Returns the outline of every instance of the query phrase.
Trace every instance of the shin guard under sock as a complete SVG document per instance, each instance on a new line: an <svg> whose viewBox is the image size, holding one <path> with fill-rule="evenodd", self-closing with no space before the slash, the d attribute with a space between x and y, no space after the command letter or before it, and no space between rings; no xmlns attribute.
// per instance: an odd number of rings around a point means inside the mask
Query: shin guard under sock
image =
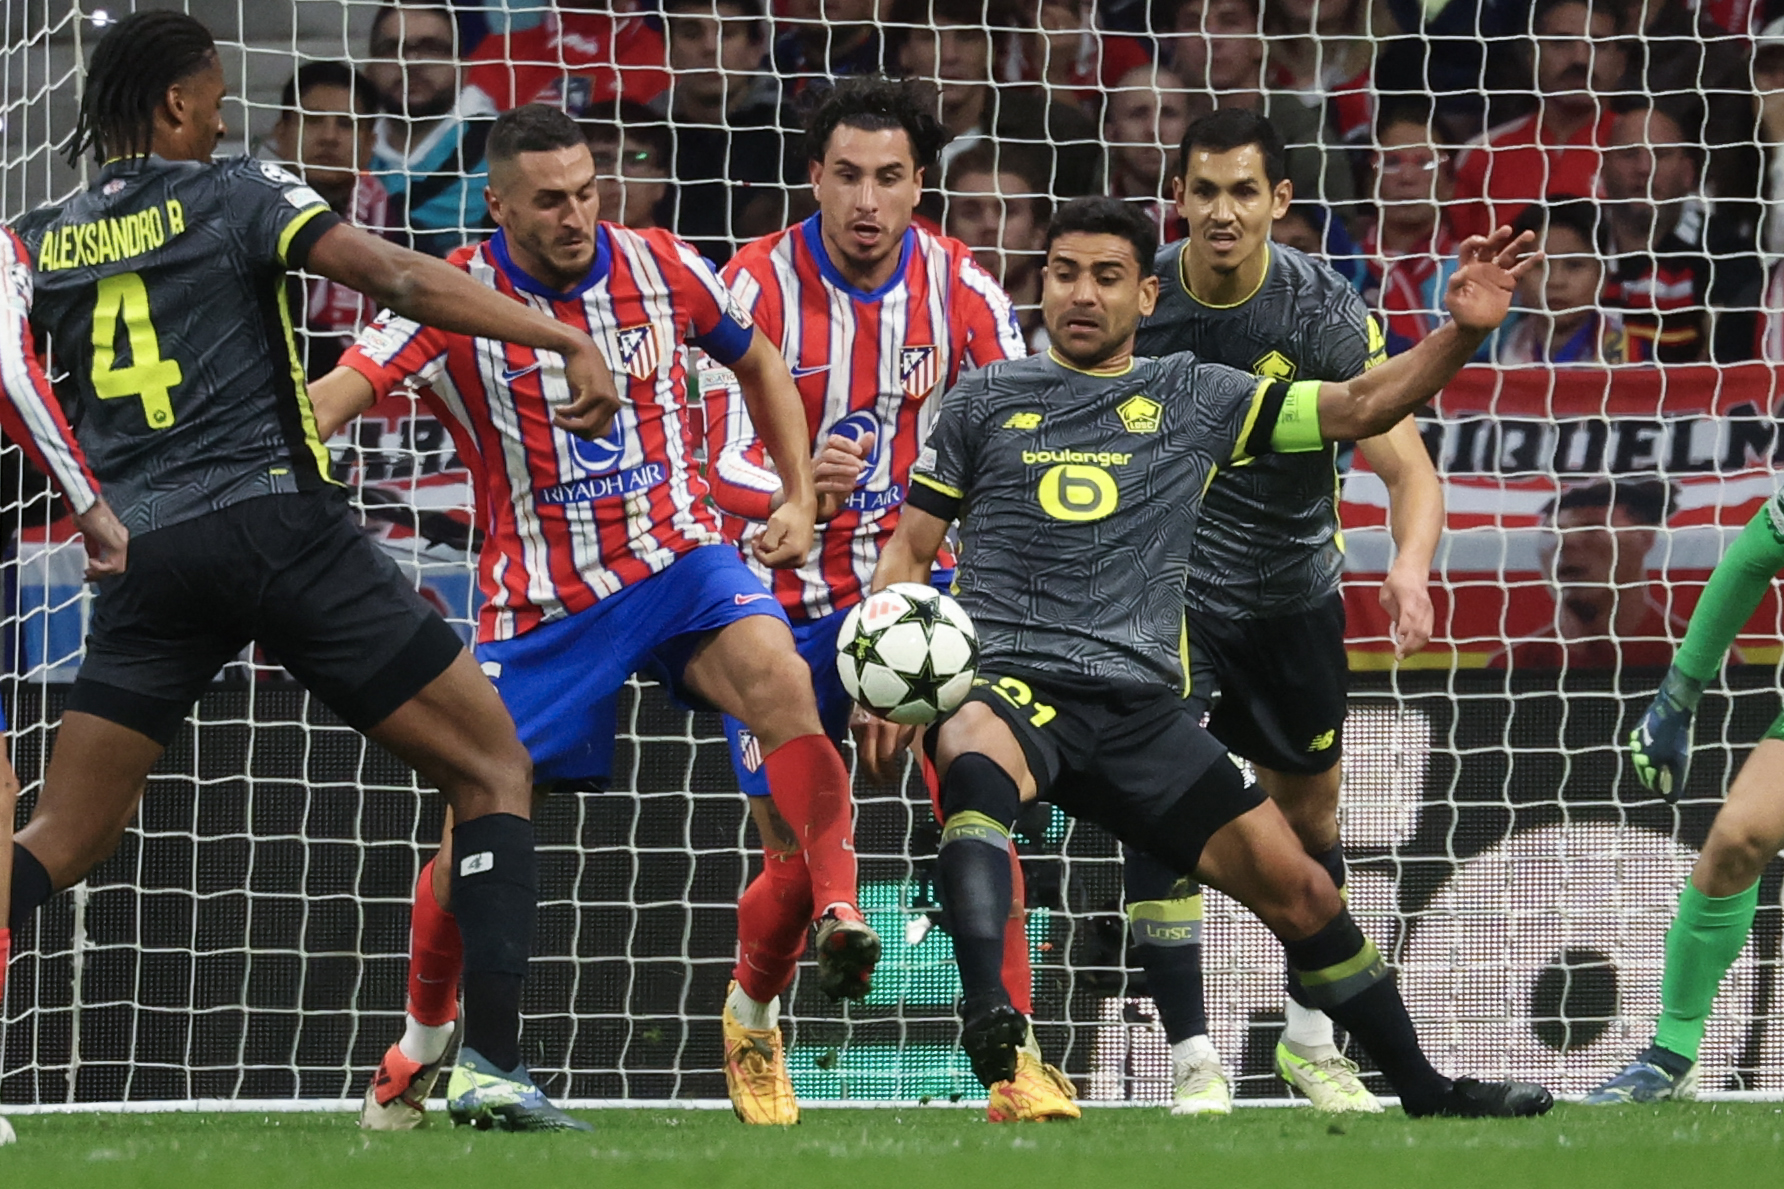
<svg viewBox="0 0 1784 1189"><path fill-rule="evenodd" d="M747 997L761 1004L767 1004L790 986L799 958L805 946L814 909L810 879L803 851L787 856L766 852L764 870L746 888L737 908L739 956L732 975Z"/></svg>
<svg viewBox="0 0 1784 1189"><path fill-rule="evenodd" d="M992 759L975 752L956 757L943 779L941 797L945 819L937 863L937 888L951 927L968 1015L976 1014L980 1007L1006 998L1001 972L1013 892L1010 834L1021 805L1015 782Z"/></svg>
<svg viewBox="0 0 1784 1189"><path fill-rule="evenodd" d="M1026 930L1025 881L1016 848L1011 846L1009 856L1012 885L1012 897L1010 915L1005 925L1001 980L1012 1005L1026 1016L1033 1016L1032 993L1033 976Z"/></svg>
<svg viewBox="0 0 1784 1189"><path fill-rule="evenodd" d="M12 844L12 868L10 884L9 915L6 924L11 931L22 927L42 904L48 901L54 893L52 882L47 871L34 855L15 840Z"/></svg>
<svg viewBox="0 0 1784 1189"><path fill-rule="evenodd" d="M1313 1006L1331 1016L1367 1052L1400 1097L1409 1114L1429 1113L1448 1092L1451 1082L1436 1071L1426 1059L1391 973L1373 944L1365 938L1346 909L1310 938L1284 943L1291 970L1291 980L1298 981Z"/></svg>
<svg viewBox="0 0 1784 1189"><path fill-rule="evenodd" d="M1728 897L1708 897L1688 881L1681 894L1678 912L1666 935L1661 1014L1656 1027L1655 1045L1695 1062L1720 982L1744 946L1754 919L1758 898L1758 884Z"/></svg>
<svg viewBox="0 0 1784 1189"><path fill-rule="evenodd" d="M1201 938L1203 913L1201 887L1192 878L1182 877L1153 855L1123 845L1123 878L1133 956L1147 974L1147 987L1170 1043L1175 1044L1208 1032L1203 983Z"/></svg>
<svg viewBox="0 0 1784 1189"><path fill-rule="evenodd" d="M447 1024L457 1018L458 987L463 966L463 945L457 921L451 912L439 905L434 889L435 858L422 867L416 884L412 909L407 1014L421 1024L435 1027Z"/></svg>
<svg viewBox="0 0 1784 1189"><path fill-rule="evenodd" d="M528 966L536 922L538 874L532 822L515 814L496 813L461 822L453 830L452 904L462 937L465 993L464 1043L501 1070L510 1071L521 1064L518 1045L520 997Z"/></svg>
<svg viewBox="0 0 1784 1189"><path fill-rule="evenodd" d="M792 829L805 857L815 911L821 912L834 903L857 905L857 865L852 833L853 826L849 776L834 743L825 735L813 734L794 738L764 756L763 767L775 808Z"/></svg>

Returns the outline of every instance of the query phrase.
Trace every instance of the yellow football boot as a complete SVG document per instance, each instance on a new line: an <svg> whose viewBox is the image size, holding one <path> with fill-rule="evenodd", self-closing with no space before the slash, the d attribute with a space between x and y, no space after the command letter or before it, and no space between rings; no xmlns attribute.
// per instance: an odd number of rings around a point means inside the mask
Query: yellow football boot
<svg viewBox="0 0 1784 1189"><path fill-rule="evenodd" d="M722 1014L724 1065L728 1093L737 1117L747 1124L790 1125L800 1122L799 1110L786 1064L780 1028L757 1030L746 1028L734 1017L727 1002Z"/></svg>
<svg viewBox="0 0 1784 1189"><path fill-rule="evenodd" d="M987 1121L995 1123L1071 1120L1081 1118L1081 1110L1075 1103L1075 1086L1061 1071L1046 1063L1026 1046L1018 1051L1016 1072L1012 1079L990 1086L987 1108Z"/></svg>

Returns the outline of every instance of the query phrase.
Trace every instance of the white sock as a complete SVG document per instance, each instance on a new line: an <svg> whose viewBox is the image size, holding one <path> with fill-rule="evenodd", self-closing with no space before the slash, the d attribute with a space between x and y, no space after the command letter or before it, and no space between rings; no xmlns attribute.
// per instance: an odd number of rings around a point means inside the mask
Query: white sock
<svg viewBox="0 0 1784 1189"><path fill-rule="evenodd" d="M728 995L727 1005L732 1015L744 1028L757 1031L767 1031L778 1027L780 1011L780 999L778 995L765 1004L757 1002L747 995L740 986L734 985Z"/></svg>
<svg viewBox="0 0 1784 1189"><path fill-rule="evenodd" d="M1322 1047L1336 1047L1332 1020L1322 1012L1302 1006L1291 999L1286 1002L1286 1027L1281 1039L1303 1050Z"/></svg>
<svg viewBox="0 0 1784 1189"><path fill-rule="evenodd" d="M1172 1044L1171 1051L1174 1065L1202 1064L1211 1059L1218 1061L1218 1053L1207 1034L1200 1034Z"/></svg>
<svg viewBox="0 0 1784 1189"><path fill-rule="evenodd" d="M406 1029L398 1044L400 1052L409 1059L423 1065L433 1064L445 1054L456 1025L455 1020L436 1026L422 1024L412 1016L405 1014Z"/></svg>

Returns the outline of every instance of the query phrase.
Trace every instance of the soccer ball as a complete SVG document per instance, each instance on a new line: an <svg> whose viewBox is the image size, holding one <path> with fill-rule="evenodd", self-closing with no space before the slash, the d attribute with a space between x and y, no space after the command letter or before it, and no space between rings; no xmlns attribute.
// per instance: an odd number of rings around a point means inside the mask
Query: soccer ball
<svg viewBox="0 0 1784 1189"><path fill-rule="evenodd" d="M955 600L929 586L915 583L896 583L866 599L848 612L838 636L838 671L845 690L859 705L895 723L924 724L957 707L970 691L977 670L978 640L970 619Z"/></svg>

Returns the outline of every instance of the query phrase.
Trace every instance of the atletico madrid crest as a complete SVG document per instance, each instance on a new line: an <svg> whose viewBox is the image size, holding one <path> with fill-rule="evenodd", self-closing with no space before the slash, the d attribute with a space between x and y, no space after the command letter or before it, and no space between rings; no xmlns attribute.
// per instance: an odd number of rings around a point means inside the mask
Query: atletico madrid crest
<svg viewBox="0 0 1784 1189"><path fill-rule="evenodd" d="M933 345L901 347L899 358L899 370L903 391L912 398L921 399L934 387L938 380L937 353Z"/></svg>
<svg viewBox="0 0 1784 1189"><path fill-rule="evenodd" d="M656 372L661 361L661 351L658 330L652 322L641 325L619 329L614 336L622 370L636 379L648 379Z"/></svg>

